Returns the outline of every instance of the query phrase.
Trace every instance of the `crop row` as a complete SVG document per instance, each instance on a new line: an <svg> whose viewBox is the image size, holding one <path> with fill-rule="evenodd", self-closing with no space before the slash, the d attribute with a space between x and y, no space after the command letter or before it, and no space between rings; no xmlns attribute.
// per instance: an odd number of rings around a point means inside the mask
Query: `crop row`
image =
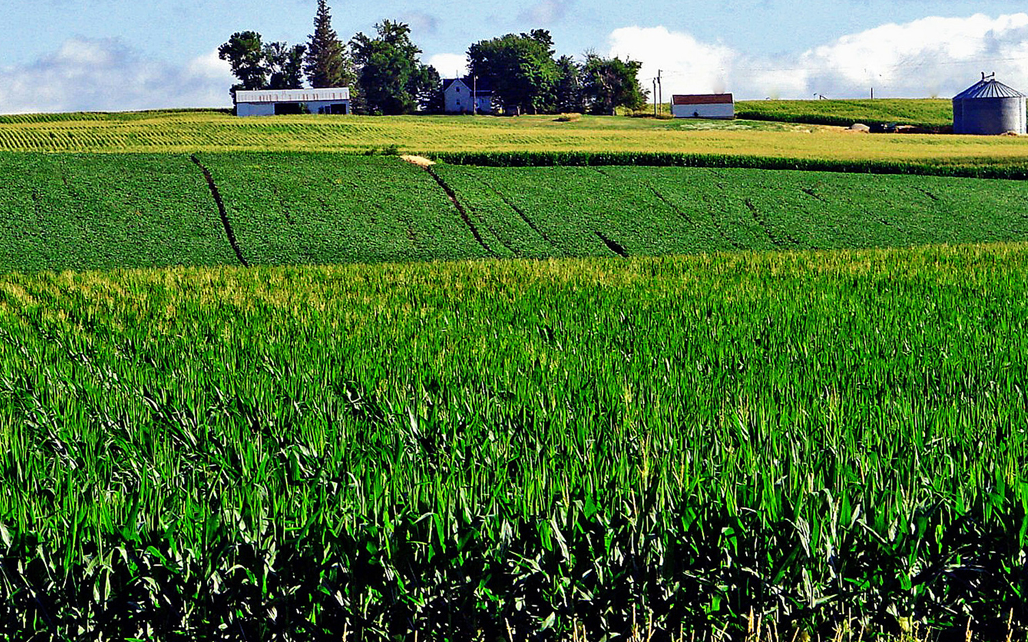
<svg viewBox="0 0 1028 642"><path fill-rule="evenodd" d="M1028 180L1028 166L1023 163L956 163L935 160L907 161L881 160L839 160L828 158L797 158L741 155L737 154L695 154L667 152L533 152L437 152L428 154L432 159L449 164L482 167L591 167L618 166L663 167L732 168L831 172L838 173L935 176L1016 180Z"/></svg>
<svg viewBox="0 0 1028 642"><path fill-rule="evenodd" d="M563 639L577 623L591 638L631 633L634 620L651 622L659 639L726 629L741 636L751 615L792 637L801 629L829 634L838 626L897 632L910 622L997 637L1025 631L1028 545L1028 421L1023 386L1028 370L1028 250L999 246L818 253L740 253L657 259L423 263L339 267L209 268L0 276L0 637L209 638L245 640L394 639Z"/></svg>

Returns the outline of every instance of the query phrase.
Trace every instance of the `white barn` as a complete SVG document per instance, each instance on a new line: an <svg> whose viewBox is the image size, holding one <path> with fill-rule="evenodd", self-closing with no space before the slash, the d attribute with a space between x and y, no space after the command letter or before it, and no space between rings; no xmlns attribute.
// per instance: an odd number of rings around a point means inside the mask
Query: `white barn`
<svg viewBox="0 0 1028 642"><path fill-rule="evenodd" d="M677 95L672 96L672 115L676 118L730 119L734 119L734 99L731 93L719 94Z"/></svg>
<svg viewBox="0 0 1028 642"><path fill-rule="evenodd" d="M351 114L349 87L337 88L258 90L254 91L238 90L235 95L236 112L237 116L263 116L306 113L319 114Z"/></svg>
<svg viewBox="0 0 1028 642"><path fill-rule="evenodd" d="M444 101L444 111L449 114L474 113L493 114L493 93L490 87L481 79L476 83L472 82L470 87L463 79L447 79L443 81Z"/></svg>

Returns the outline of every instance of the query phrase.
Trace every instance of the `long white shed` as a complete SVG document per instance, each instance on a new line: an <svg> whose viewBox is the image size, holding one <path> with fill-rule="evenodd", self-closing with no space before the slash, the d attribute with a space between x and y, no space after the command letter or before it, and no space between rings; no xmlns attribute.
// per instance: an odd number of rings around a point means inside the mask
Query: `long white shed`
<svg viewBox="0 0 1028 642"><path fill-rule="evenodd" d="M734 119L734 99L731 93L717 94L677 95L672 96L672 115L677 118L729 119Z"/></svg>
<svg viewBox="0 0 1028 642"><path fill-rule="evenodd" d="M306 113L319 114L350 114L350 92L348 87L342 88L329 88L278 90L240 90L235 93L236 114L241 117L250 116L263 116Z"/></svg>

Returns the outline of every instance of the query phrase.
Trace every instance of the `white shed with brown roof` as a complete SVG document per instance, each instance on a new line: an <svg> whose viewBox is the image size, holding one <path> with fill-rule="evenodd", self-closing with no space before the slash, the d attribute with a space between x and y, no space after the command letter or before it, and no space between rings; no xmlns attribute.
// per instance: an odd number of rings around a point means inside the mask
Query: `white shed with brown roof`
<svg viewBox="0 0 1028 642"><path fill-rule="evenodd" d="M677 118L729 119L734 118L734 99L731 93L718 94L676 95L672 96L672 115Z"/></svg>

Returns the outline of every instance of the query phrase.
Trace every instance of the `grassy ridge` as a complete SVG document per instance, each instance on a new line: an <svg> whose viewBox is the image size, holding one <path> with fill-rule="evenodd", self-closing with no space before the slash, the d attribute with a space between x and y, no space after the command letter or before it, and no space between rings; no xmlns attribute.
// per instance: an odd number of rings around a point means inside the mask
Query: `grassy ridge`
<svg viewBox="0 0 1028 642"><path fill-rule="evenodd" d="M429 172L393 158L327 154L202 154L196 159L210 172L243 261L256 265L281 265L434 260L492 257L532 258L679 254L737 249L801 249L881 247L927 244L1028 240L1028 219L1021 181L894 175L869 175L728 168L636 167L548 167L502 168L437 165ZM7 270L76 269L238 264L202 170L186 156L0 155L0 170L12 177L0 198L0 228L9 240L0 252L0 268Z"/></svg>
<svg viewBox="0 0 1028 642"><path fill-rule="evenodd" d="M951 126L953 122L952 100L947 99L877 99L873 100L787 100L741 101L736 104L737 118L746 119L842 126L846 127L858 122L869 125L894 123L936 128Z"/></svg>
<svg viewBox="0 0 1028 642"><path fill-rule="evenodd" d="M0 547L0 628L14 640L39 632L138 637L147 625L159 636L336 640L342 630L373 641L420 631L423 640L511 630L517 639L559 639L577 621L592 636L630 633L635 611L649 615L661 634L727 628L741 636L750 612L780 625L831 631L836 623L899 632L899 617L1002 638L1010 616L1018 636L1028 623L1023 597L1028 443L1023 385L1028 369L1028 251L1022 245L824 253L741 254L622 261L490 262L315 268L201 269L0 276Z"/></svg>
<svg viewBox="0 0 1028 642"><path fill-rule="evenodd" d="M473 152L581 151L586 152L659 152L743 156L771 156L783 159L885 160L901 162L998 165L1026 163L1028 146L1017 138L948 136L859 136L824 127L740 120L729 122L664 120L586 116L574 122L559 122L552 116L527 116L516 118L430 117L290 116L242 119L217 111L188 111L47 117L37 122L0 122L0 150L52 152L140 152L191 153L207 151L362 151L394 145L405 151L418 153L460 151ZM9 117L25 121L33 117Z"/></svg>

